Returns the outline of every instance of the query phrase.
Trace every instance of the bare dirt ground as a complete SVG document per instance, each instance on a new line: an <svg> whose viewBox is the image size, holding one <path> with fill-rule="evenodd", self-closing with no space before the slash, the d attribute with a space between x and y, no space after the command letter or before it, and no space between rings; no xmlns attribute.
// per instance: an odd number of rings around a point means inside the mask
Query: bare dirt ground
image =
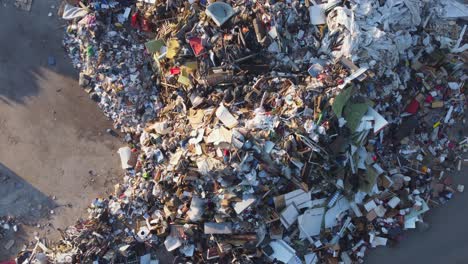
<svg viewBox="0 0 468 264"><path fill-rule="evenodd" d="M55 0L34 0L31 12L18 11L13 5L13 0L0 0L0 215L12 215L18 217L21 223L17 233L10 232L0 239L0 261L13 257L26 241L32 241L35 231L40 235L49 234L50 238L58 237L57 229L74 223L77 218L85 216L85 209L93 198L106 195L122 174L116 150L122 143L104 131L112 125L77 84L77 74L73 69L61 46L64 22L59 20L56 15L58 4ZM468 212L466 208L467 194L457 194L453 200L443 207L431 211L426 218L432 227L426 232L407 232L403 241L395 248L384 248L371 251L366 263L437 264L441 263L456 264L468 264ZM453 174L455 182L468 185L468 172L466 168L461 172ZM3 246L11 239L15 240L14 246L7 252ZM48 56L56 58L56 66L48 65ZM462 132L467 136L467 128ZM50 11L54 16L48 17Z"/></svg>
<svg viewBox="0 0 468 264"><path fill-rule="evenodd" d="M13 0L0 0L0 216L7 215L18 217L20 223L18 233L7 232L4 237L0 236L0 262L16 254L28 239L32 242L35 231L40 235L50 233L50 237L58 237L57 229L73 224L80 216L85 216L84 211L93 198L106 195L106 191L112 188L122 174L116 149L121 145L120 140L106 133L106 129L112 127L112 123L106 119L97 107L77 84L77 74L74 70L61 45L65 23L56 17L58 2L54 0L33 1L31 12L21 11L14 7ZM14 245L8 252L3 246L12 239L16 241ZM56 65L52 66L48 64L49 55L56 59ZM53 16L48 18L48 12L52 12Z"/></svg>

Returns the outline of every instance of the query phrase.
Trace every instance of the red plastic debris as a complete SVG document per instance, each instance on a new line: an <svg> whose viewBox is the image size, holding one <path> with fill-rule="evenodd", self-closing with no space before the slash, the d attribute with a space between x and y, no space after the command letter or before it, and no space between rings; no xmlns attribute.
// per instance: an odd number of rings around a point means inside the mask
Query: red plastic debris
<svg viewBox="0 0 468 264"><path fill-rule="evenodd" d="M432 102L434 98L432 97L434 96L429 95L425 98L425 102L430 103Z"/></svg>
<svg viewBox="0 0 468 264"><path fill-rule="evenodd" d="M201 38L195 37L189 39L189 43L195 55L198 56L203 52L204 48L202 44L202 42Z"/></svg>
<svg viewBox="0 0 468 264"><path fill-rule="evenodd" d="M457 146L451 141L449 141L448 143L448 147L449 149L453 149Z"/></svg>
<svg viewBox="0 0 468 264"><path fill-rule="evenodd" d="M181 73L179 72L181 72L179 67L175 67L170 69L170 73L173 75L177 75Z"/></svg>
<svg viewBox="0 0 468 264"><path fill-rule="evenodd" d="M131 17L131 26L136 29L140 29L138 14L136 11Z"/></svg>
<svg viewBox="0 0 468 264"><path fill-rule="evenodd" d="M418 112L420 106L419 102L415 99L414 98L406 108L405 112L409 113L414 114Z"/></svg>
<svg viewBox="0 0 468 264"><path fill-rule="evenodd" d="M146 32L150 32L151 30L151 26L150 22L146 19L142 19L141 28L142 30Z"/></svg>

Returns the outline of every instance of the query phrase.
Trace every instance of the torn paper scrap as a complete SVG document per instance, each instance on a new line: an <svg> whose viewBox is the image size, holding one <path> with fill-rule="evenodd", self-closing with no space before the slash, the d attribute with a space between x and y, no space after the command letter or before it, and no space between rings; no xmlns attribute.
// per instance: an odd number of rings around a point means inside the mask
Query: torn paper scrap
<svg viewBox="0 0 468 264"><path fill-rule="evenodd" d="M220 105L216 111L216 113L215 113L218 118L225 126L229 128L233 128L238 125L238 121L237 120L222 103Z"/></svg>
<svg viewBox="0 0 468 264"><path fill-rule="evenodd" d="M374 117L373 118L373 122L374 122L373 126L373 130L374 134L376 134L378 133L385 127L389 124L387 120L384 118L376 111L373 108L369 107L367 112L366 115Z"/></svg>
<svg viewBox="0 0 468 264"><path fill-rule="evenodd" d="M206 142L209 143L213 143L214 145L218 145L221 143L226 143L231 144L232 136L232 132L229 130L223 127L219 127L221 128L214 129L209 135L206 139Z"/></svg>
<svg viewBox="0 0 468 264"><path fill-rule="evenodd" d="M234 210L235 210L237 214L240 214L257 200L256 199L253 195L245 195L242 200L242 201L234 203Z"/></svg>
<svg viewBox="0 0 468 264"><path fill-rule="evenodd" d="M309 9L310 23L313 25L318 25L325 24L326 22L326 20L324 4L320 4L318 5L310 6Z"/></svg>

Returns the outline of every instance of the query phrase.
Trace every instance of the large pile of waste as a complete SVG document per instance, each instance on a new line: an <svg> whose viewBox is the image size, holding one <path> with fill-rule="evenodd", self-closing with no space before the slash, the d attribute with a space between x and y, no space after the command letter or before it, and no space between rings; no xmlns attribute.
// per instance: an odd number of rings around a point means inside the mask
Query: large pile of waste
<svg viewBox="0 0 468 264"><path fill-rule="evenodd" d="M79 83L123 134L128 145L119 149L125 176L111 197L97 199L90 205L88 218L63 231L61 241L21 252L19 262L39 256L57 263L164 263L353 263L362 262L367 249L398 242L404 230L416 228L431 207L444 203L464 186L454 187L450 173L461 168L468 140L450 129L464 121L467 45L464 37L466 28L457 23L466 7L456 1L290 0L231 1L221 2L166 0L83 1L64 5L63 18L70 21L64 43L75 67L80 70ZM161 247L173 254L163 258L156 253Z"/></svg>

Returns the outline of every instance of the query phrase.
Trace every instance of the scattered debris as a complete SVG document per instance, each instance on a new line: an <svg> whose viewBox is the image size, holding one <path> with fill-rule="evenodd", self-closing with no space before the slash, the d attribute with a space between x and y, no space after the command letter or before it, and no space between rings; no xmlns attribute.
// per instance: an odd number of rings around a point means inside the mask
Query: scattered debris
<svg viewBox="0 0 468 264"><path fill-rule="evenodd" d="M455 192L450 173L462 164L461 152L468 150L468 140L461 135L452 135L447 132L464 118L466 104L464 28L448 18L460 17L453 8L439 1L390 1L196 2L140 0L135 4L131 1L67 4L62 17L69 21L64 44L75 67L80 70L79 84L112 120L128 145L118 150L125 176L111 197L94 199L89 209L89 217L62 231L62 240L34 251L47 255L51 262L66 263L77 259L81 263L127 263L133 260L153 264L156 249L164 248L184 263L185 258L195 262L257 263L278 261L284 263L361 263L366 249L397 242L403 230L415 228L429 208L449 201ZM35 254L28 248L21 255ZM464 192L460 184L455 190Z"/></svg>
<svg viewBox="0 0 468 264"><path fill-rule="evenodd" d="M15 0L15 1L14 5L18 8L25 11L30 11L32 6L32 0Z"/></svg>

